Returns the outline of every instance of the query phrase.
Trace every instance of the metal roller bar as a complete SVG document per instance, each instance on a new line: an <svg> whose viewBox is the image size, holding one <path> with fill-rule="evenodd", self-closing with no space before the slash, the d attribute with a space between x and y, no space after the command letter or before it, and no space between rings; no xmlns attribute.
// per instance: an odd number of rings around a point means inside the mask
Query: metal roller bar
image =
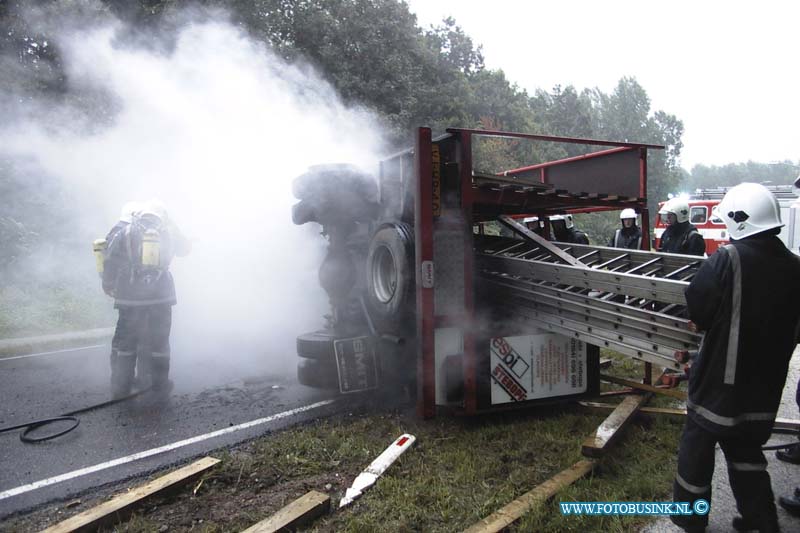
<svg viewBox="0 0 800 533"><path fill-rule="evenodd" d="M604 300L587 294L587 288L576 291L552 285L545 282L525 280L497 274L483 273L481 278L513 287L517 287L523 290L530 290L576 302L580 302L592 307L648 322L651 328L660 327L666 327L678 334L682 332L695 338L697 334L688 332L688 319L668 314L663 311L645 310L639 308L635 303L639 299L634 299L634 302L622 303ZM670 305L679 311L684 308L675 304Z"/></svg>
<svg viewBox="0 0 800 533"><path fill-rule="evenodd" d="M591 331L575 329L570 325L565 326L556 318L541 312L513 308L506 310L510 313L505 317L507 321L518 326L522 329L534 322L538 328L572 337L599 346L611 349L634 359L659 365L669 368L680 370L681 365L672 358L645 350L641 350L621 342L599 336L596 330Z"/></svg>
<svg viewBox="0 0 800 533"><path fill-rule="evenodd" d="M478 254L478 266L482 270L547 281L564 285L572 285L607 292L612 292L632 297L685 305L684 290L688 283L673 280L647 277L635 274L597 270L591 268L559 264L549 264L545 262Z"/></svg>
<svg viewBox="0 0 800 533"><path fill-rule="evenodd" d="M692 332L688 328L688 320L672 318L662 314L662 322L670 321L672 324L660 324L650 319L655 313L646 312L633 307L576 295L572 293L549 287L533 286L527 289L497 280L486 280L498 294L513 298L526 299L547 306L579 314L587 321L601 320L608 324L607 328L614 329L620 327L628 328L636 332L641 338L668 345L678 349L687 349L699 343L700 335Z"/></svg>
<svg viewBox="0 0 800 533"><path fill-rule="evenodd" d="M624 250L631 268L631 273L637 272L643 264L660 266L666 274L686 266L690 266L688 270L691 274L702 264L703 258L693 256L636 250ZM581 261L591 257L601 264L621 256L620 249L600 246L571 244L553 242L549 244L561 249ZM486 235L475 236L476 251L488 255L499 255L503 248L521 240L519 239ZM526 242L527 247L534 247L533 242Z"/></svg>
<svg viewBox="0 0 800 533"><path fill-rule="evenodd" d="M685 350L694 347L689 343L684 343L663 335L650 334L640 329L624 324L618 324L606 318L588 314L564 307L558 307L543 301L524 298L517 296L509 296L504 305L523 307L544 313L581 326L573 329L574 331L593 332L606 339L621 342L640 350L645 350L655 354L663 355L671 358L676 350Z"/></svg>

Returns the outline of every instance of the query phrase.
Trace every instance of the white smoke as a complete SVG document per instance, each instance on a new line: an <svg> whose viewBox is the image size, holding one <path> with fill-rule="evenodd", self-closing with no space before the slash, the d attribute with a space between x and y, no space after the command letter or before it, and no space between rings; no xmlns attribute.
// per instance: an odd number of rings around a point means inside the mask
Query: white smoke
<svg viewBox="0 0 800 533"><path fill-rule="evenodd" d="M90 117L65 102L56 106L35 101L38 111L23 114L40 118L14 121L0 128L0 152L41 169L41 174L59 180L78 201L74 211L83 214L75 232L90 224L95 234L88 237L86 262L78 267L91 272L90 238L102 237L114 223L124 202L158 197L166 204L171 218L193 242L192 254L172 262L178 297L173 328L173 365L202 354L227 368L236 366L239 357L262 358L264 367L293 365L295 335L322 326L327 299L316 278L325 244L315 228L294 226L291 221L291 180L315 163L348 162L372 172L382 142L375 122L369 113L343 105L329 84L306 65L289 64L227 22L190 23L178 30L174 47L167 51L133 46L122 38L125 29L117 20L109 23L58 37L72 91L105 95L110 115L101 122L95 120L104 112L96 112Z"/></svg>

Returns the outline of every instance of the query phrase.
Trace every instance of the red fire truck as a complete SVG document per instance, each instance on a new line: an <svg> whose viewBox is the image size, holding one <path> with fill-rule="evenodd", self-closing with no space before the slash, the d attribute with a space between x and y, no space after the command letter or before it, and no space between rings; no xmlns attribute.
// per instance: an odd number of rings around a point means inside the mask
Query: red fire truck
<svg viewBox="0 0 800 533"><path fill-rule="evenodd" d="M713 216L712 211L720 202L729 188L724 186L714 188L698 189L686 199L690 209L689 220L705 239L706 254L711 255L721 246L729 242L729 237L724 223L720 218ZM798 197L791 185L766 185L778 200L781 208L781 218L785 225L782 229L780 236L781 240L791 249L797 252L800 235L797 235L796 220L798 213L797 205ZM659 216L654 227L655 245L656 249L660 248L661 238L666 228L664 223ZM661 202L658 206L660 210L665 202Z"/></svg>

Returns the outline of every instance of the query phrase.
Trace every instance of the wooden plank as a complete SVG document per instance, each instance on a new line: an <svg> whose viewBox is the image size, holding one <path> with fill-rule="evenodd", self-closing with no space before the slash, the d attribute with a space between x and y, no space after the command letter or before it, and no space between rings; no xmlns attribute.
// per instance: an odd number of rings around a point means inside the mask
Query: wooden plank
<svg viewBox="0 0 800 533"><path fill-rule="evenodd" d="M639 394L642 392L637 390L629 388L625 388L623 389L619 389L601 392L599 395L601 397L605 397L625 395L635 394Z"/></svg>
<svg viewBox="0 0 800 533"><path fill-rule="evenodd" d="M676 416L686 416L686 409L664 408L642 407L638 411L648 414L662 414ZM780 418L776 418L774 427L782 429L789 429L800 430L800 420L778 417ZM580 404L586 407L610 410L616 409L617 405L597 402L587 402L581 401Z"/></svg>
<svg viewBox="0 0 800 533"><path fill-rule="evenodd" d="M591 459L585 459L576 463L567 470L562 471L492 514L468 528L464 533L492 533L502 531L529 511L541 505L554 496L558 491L590 473L597 462Z"/></svg>
<svg viewBox="0 0 800 533"><path fill-rule="evenodd" d="M632 396L626 397L604 421L598 427L595 432L587 437L582 446L582 454L589 457L599 457L605 454L605 453L617 439L625 425L633 418L640 408L649 398L651 394L646 394L642 396Z"/></svg>
<svg viewBox="0 0 800 533"><path fill-rule="evenodd" d="M191 464L165 475L127 492L116 496L110 500L59 523L46 529L41 533L61 533L95 531L104 526L120 523L129 517L135 508L151 498L192 480L217 464L220 460L210 457L206 457Z"/></svg>
<svg viewBox="0 0 800 533"><path fill-rule="evenodd" d="M618 384L652 393L664 395L683 400L687 398L686 392L680 390L668 388L662 388L644 384L604 374L600 374L600 378L605 381Z"/></svg>
<svg viewBox="0 0 800 533"><path fill-rule="evenodd" d="M298 528L309 523L323 514L328 512L330 508L330 496L312 490L283 508L268 518L246 529L241 533L270 533Z"/></svg>
<svg viewBox="0 0 800 533"><path fill-rule="evenodd" d="M641 407L638 412L649 414L662 414L678 416L686 416L686 409L661 408L647 407ZM617 408L619 404L613 404L598 402L590 402L580 401L579 404L585 407L608 410L613 410Z"/></svg>

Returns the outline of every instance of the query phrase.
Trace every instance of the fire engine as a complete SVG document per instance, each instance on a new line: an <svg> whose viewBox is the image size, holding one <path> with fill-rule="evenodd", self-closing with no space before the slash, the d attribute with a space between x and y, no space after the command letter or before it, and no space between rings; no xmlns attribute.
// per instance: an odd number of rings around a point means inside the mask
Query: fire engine
<svg viewBox="0 0 800 533"><path fill-rule="evenodd" d="M719 204L730 187L718 187L714 188L699 189L686 197L690 209L689 220L697 229L705 240L706 254L711 256L719 247L728 243L729 239L724 222L719 218L713 215L713 208ZM796 189L789 185L767 185L766 186L778 200L781 210L781 219L785 225L782 229L779 237L787 247L797 253L800 240L798 233L798 219L800 204ZM655 239L654 244L655 249L660 248L660 241L666 226L662 218L657 217L654 232ZM663 206L664 202L659 202L659 209Z"/></svg>

